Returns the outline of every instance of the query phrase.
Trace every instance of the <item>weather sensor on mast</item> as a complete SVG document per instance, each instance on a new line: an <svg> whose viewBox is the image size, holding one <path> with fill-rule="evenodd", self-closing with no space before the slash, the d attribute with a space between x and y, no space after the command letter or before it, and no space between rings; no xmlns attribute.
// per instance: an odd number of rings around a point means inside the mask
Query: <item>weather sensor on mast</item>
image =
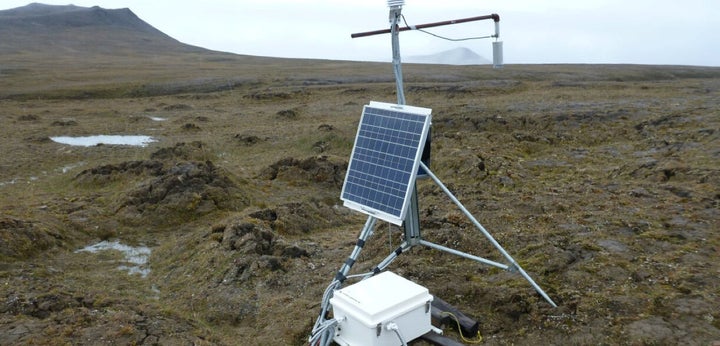
<svg viewBox="0 0 720 346"><path fill-rule="evenodd" d="M499 41L500 33L500 18L498 14L493 14L481 16L459 19L416 25L407 25L403 27L397 27L395 31L399 32L413 30L423 31L428 28L478 21L492 19L494 22L494 34L483 36L460 39L448 39L452 41L462 41L472 39L477 39L494 38L495 40L492 45L493 57L493 68L503 68L503 42ZM366 32L352 34L351 38L357 38L382 34L393 33L393 28L392 24L394 19L398 20L395 25L399 23L401 9L404 4L404 0L388 0L388 5L390 9L390 16L391 28ZM430 34L434 36L438 35Z"/></svg>

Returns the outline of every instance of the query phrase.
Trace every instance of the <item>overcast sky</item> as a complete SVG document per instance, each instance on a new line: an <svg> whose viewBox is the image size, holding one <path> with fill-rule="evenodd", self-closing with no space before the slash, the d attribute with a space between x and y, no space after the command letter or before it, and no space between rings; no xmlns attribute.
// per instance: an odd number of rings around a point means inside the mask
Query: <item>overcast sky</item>
<svg viewBox="0 0 720 346"><path fill-rule="evenodd" d="M504 63L622 63L720 66L720 0L558 0L548 1L526 0L406 0L402 12L410 25L471 17L496 13L500 15L500 39L504 44ZM76 0L64 1L46 0L39 2L56 5L99 6L106 8L129 8L143 20L182 42L215 50L254 55L302 58L390 61L390 35L351 39L350 33L389 28L387 2L383 0L152 0ZM401 37L402 56L427 55L454 48L467 47L488 59L492 59L492 39L457 42L444 41L419 32L402 32ZM493 21L489 20L431 29L435 33L456 38L494 34ZM28 1L0 0L0 10L27 5Z"/></svg>

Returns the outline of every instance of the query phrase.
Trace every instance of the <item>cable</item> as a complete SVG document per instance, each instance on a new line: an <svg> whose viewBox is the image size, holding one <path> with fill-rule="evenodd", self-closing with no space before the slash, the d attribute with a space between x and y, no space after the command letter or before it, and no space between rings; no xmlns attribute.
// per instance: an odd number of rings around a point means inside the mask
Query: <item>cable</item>
<svg viewBox="0 0 720 346"><path fill-rule="evenodd" d="M449 312L442 312L441 314L450 316L456 323L462 341L466 343L473 344L478 344L482 343L483 339L481 335L479 329L478 331L476 337L475 335L475 340L471 340L467 339L466 338L463 334L462 329L460 325L459 319L453 314Z"/></svg>
<svg viewBox="0 0 720 346"><path fill-rule="evenodd" d="M332 337L331 337L334 332L334 328L339 322L337 319L325 320L325 315L329 308L329 304L330 296L334 290L341 282L337 280L333 280L324 291L321 303L321 312L316 321L313 327L309 341L309 345L315 346L321 342L324 335L328 337L327 342L331 341ZM346 277L348 279L353 278L371 276L373 272L350 275Z"/></svg>
<svg viewBox="0 0 720 346"><path fill-rule="evenodd" d="M386 324L386 329L394 331L400 341L402 345L403 346L407 346L407 344L400 332L398 325L394 322L393 322Z"/></svg>
<svg viewBox="0 0 720 346"><path fill-rule="evenodd" d="M422 29L418 29L414 26L409 26L403 14L401 16L405 25L413 30L416 30L429 35L442 39L455 42L462 41L473 40L490 38L495 37L494 35L482 36L474 37L470 37L455 39L446 37L432 33L428 31Z"/></svg>
<svg viewBox="0 0 720 346"><path fill-rule="evenodd" d="M322 322L320 326L317 329L313 330L312 336L309 340L309 345L315 345L320 344L324 336L330 337L334 332L334 327L340 322L336 319L326 321ZM331 338L326 338L327 342L331 340Z"/></svg>

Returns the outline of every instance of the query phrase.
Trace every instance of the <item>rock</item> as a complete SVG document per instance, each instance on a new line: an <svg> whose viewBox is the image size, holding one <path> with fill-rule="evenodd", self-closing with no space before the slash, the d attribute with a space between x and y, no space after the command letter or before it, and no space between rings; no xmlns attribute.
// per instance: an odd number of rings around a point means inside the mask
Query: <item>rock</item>
<svg viewBox="0 0 720 346"><path fill-rule="evenodd" d="M187 123L182 126L182 130L189 131L200 131L201 129L199 126L193 123Z"/></svg>
<svg viewBox="0 0 720 346"><path fill-rule="evenodd" d="M234 250L239 249L235 246L244 244L246 242L237 242L242 238L248 234L252 235L255 225L251 223L247 222L241 222L225 227L223 235L222 242L223 246L228 250Z"/></svg>
<svg viewBox="0 0 720 346"><path fill-rule="evenodd" d="M550 246L544 251L548 254L548 258L545 264L545 271L549 273L550 272L558 272L566 270L568 266L575 262L578 258L576 254L571 251L562 249L554 246Z"/></svg>
<svg viewBox="0 0 720 346"><path fill-rule="evenodd" d="M241 144L247 146L251 146L261 142L262 139L259 137L254 135L238 134L237 134L233 137Z"/></svg>
<svg viewBox="0 0 720 346"><path fill-rule="evenodd" d="M287 110L282 110L277 112L276 115L281 118L288 119L294 119L298 118L299 115L297 111L295 110L289 109Z"/></svg>
<svg viewBox="0 0 720 346"><path fill-rule="evenodd" d="M512 188L515 184L514 180L508 176L502 176L498 178L498 183L504 187L507 188Z"/></svg>
<svg viewBox="0 0 720 346"><path fill-rule="evenodd" d="M306 257L310 255L307 250L301 247L297 244L287 244L287 242L281 239L278 239L275 244L276 249L274 253L280 255L284 258L293 258Z"/></svg>
<svg viewBox="0 0 720 346"><path fill-rule="evenodd" d="M625 327L625 334L628 335L628 342L632 344L674 344L678 340L674 340L672 326L661 317L654 316L649 318L633 322Z"/></svg>
<svg viewBox="0 0 720 346"><path fill-rule="evenodd" d="M598 240L597 244L609 252L614 253L624 253L628 251L628 250L627 246L620 242L615 240L609 239Z"/></svg>
<svg viewBox="0 0 720 346"><path fill-rule="evenodd" d="M266 268L272 270L270 271L284 270L282 266L282 260L280 257L268 255L264 255L260 257L259 262L260 263Z"/></svg>
<svg viewBox="0 0 720 346"><path fill-rule="evenodd" d="M236 250L244 254L254 254L263 255L272 253L275 241L275 234L270 230L259 225L248 222L241 221L241 222L233 224L225 228L222 241L223 246L228 250Z"/></svg>
<svg viewBox="0 0 720 346"><path fill-rule="evenodd" d="M274 221L278 219L278 217L277 212L273 209L264 209L259 211L249 214L250 217L266 221Z"/></svg>

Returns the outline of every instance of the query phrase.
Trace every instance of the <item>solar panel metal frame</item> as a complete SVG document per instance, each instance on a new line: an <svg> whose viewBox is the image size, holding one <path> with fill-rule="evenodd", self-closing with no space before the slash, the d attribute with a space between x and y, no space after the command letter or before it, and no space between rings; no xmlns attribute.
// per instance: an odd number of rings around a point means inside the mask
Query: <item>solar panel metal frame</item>
<svg viewBox="0 0 720 346"><path fill-rule="evenodd" d="M345 206L400 226L405 218L431 122L431 109L371 101L369 105L364 106L341 194Z"/></svg>

